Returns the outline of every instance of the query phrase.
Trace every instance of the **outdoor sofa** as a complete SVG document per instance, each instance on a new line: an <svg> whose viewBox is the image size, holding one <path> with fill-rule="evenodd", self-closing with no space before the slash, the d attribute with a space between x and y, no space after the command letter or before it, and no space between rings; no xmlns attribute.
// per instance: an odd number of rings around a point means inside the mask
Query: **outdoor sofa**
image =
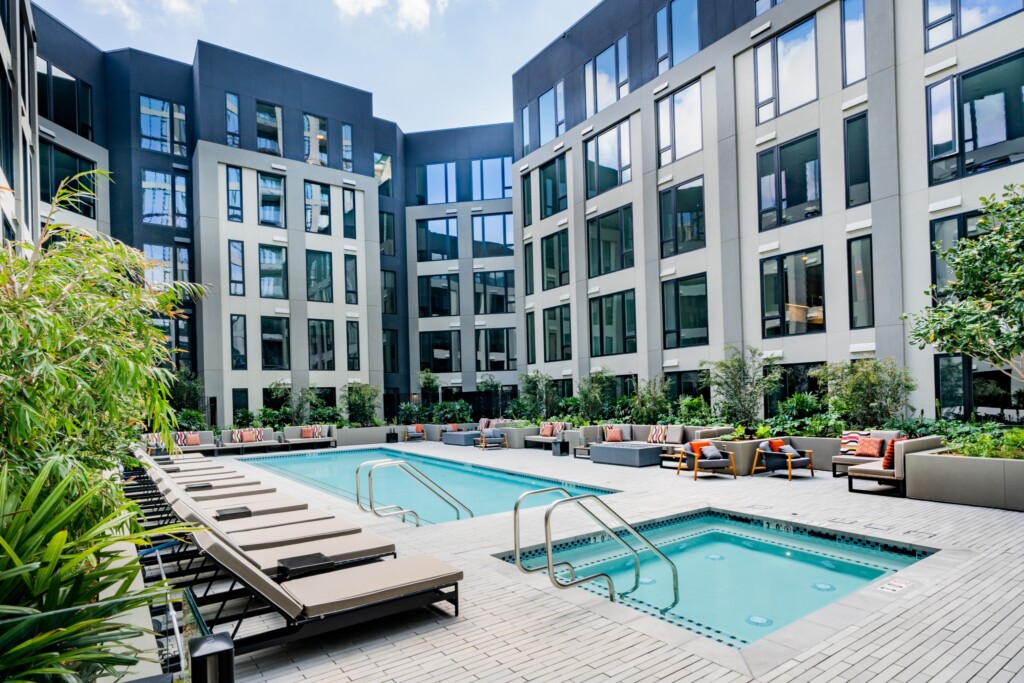
<svg viewBox="0 0 1024 683"><path fill-rule="evenodd" d="M540 428L540 433L536 435L525 436L524 441L527 448L531 444L540 444L541 448L550 448L553 443L565 441L565 436L564 432L571 429L572 425L566 422L542 422ZM548 435L543 435L549 426L551 433Z"/></svg>
<svg viewBox="0 0 1024 683"><path fill-rule="evenodd" d="M939 452L943 450L943 436L926 436L913 439L899 441L894 444L892 463L888 462L886 457L870 458L871 462L849 466L847 471L848 481L848 488L849 492L871 493L854 487L854 480L865 480L896 488L897 496L906 497L905 456L910 453L933 452Z"/></svg>
<svg viewBox="0 0 1024 683"><path fill-rule="evenodd" d="M282 442L290 450L309 448L332 447L336 446L336 425L327 424L325 425L313 425L284 427L282 437Z"/></svg>
<svg viewBox="0 0 1024 683"><path fill-rule="evenodd" d="M845 475L851 466L866 464L870 464L879 460L877 457L867 457L841 453L832 457L832 477L840 477ZM869 437L883 440L882 449L883 455L886 450L890 441L902 436L902 432L887 430L867 430L866 432Z"/></svg>
<svg viewBox="0 0 1024 683"><path fill-rule="evenodd" d="M265 428L251 428L247 429L224 430L221 436L223 449L238 450L243 453L249 451L265 451L281 447L281 443L273 429ZM247 442L248 434L252 435L252 440Z"/></svg>

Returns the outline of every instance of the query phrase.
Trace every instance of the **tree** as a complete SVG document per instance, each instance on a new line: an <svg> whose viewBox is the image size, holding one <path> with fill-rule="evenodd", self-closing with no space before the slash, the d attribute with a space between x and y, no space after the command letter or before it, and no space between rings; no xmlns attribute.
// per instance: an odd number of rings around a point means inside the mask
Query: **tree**
<svg viewBox="0 0 1024 683"><path fill-rule="evenodd" d="M1001 201L994 196L981 198L984 213L977 226L981 234L976 239L961 239L954 245L934 244L935 251L940 254L953 278L941 295L934 285L929 291L934 303L922 313L914 315L909 339L921 348L931 345L942 353L963 354L988 364L1017 382L1024 382L1024 185L1006 185Z"/></svg>
<svg viewBox="0 0 1024 683"><path fill-rule="evenodd" d="M349 422L361 426L370 426L375 422L379 399L381 394L381 388L376 385L361 384L350 384L343 389L341 401L347 412Z"/></svg>
<svg viewBox="0 0 1024 683"><path fill-rule="evenodd" d="M759 420L765 397L780 387L782 374L774 359L766 358L758 348L749 345L745 350L730 345L725 348L725 358L712 362L702 362L701 367L709 370L703 378L703 385L714 392L715 407L723 420L733 425L753 428Z"/></svg>
<svg viewBox="0 0 1024 683"><path fill-rule="evenodd" d="M663 416L671 412L672 408L668 395L668 386L663 376L659 375L640 383L635 394L629 398L631 419L635 424L657 424Z"/></svg>
<svg viewBox="0 0 1024 683"><path fill-rule="evenodd" d="M503 409L501 404L502 384L493 374L487 374L480 377L477 383L477 392L487 397L488 404L487 408L487 412L495 417L500 417Z"/></svg>
<svg viewBox="0 0 1024 683"><path fill-rule="evenodd" d="M593 423L608 417L615 399L615 377L603 368L580 378L576 396L578 400L578 410L579 416L588 422Z"/></svg>
<svg viewBox="0 0 1024 683"><path fill-rule="evenodd" d="M204 393L204 384L189 368L179 365L173 376L170 401L173 408L177 413L186 410L201 410Z"/></svg>
<svg viewBox="0 0 1024 683"><path fill-rule="evenodd" d="M810 372L817 379L828 401L830 410L839 416L845 423L858 428L879 428L888 420L904 416L911 393L919 386L908 368L898 365L893 358L877 359L872 358L851 362L829 363Z"/></svg>
<svg viewBox="0 0 1024 683"><path fill-rule="evenodd" d="M516 401L515 417L518 419L539 420L557 413L559 398L554 388L552 377L540 372L536 371L532 373L525 373L520 375L520 381L521 387L519 397Z"/></svg>
<svg viewBox="0 0 1024 683"><path fill-rule="evenodd" d="M427 404L440 399L439 395L440 379L437 374L428 369L420 370L418 378L420 388L422 395L422 403Z"/></svg>

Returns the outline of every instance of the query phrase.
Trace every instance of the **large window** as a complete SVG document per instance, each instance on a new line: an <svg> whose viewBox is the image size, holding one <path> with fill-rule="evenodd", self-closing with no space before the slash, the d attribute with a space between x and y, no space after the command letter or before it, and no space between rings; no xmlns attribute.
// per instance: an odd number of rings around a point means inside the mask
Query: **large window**
<svg viewBox="0 0 1024 683"><path fill-rule="evenodd" d="M416 225L417 241L417 258L419 262L458 259L458 223L455 217L424 220L418 220Z"/></svg>
<svg viewBox="0 0 1024 683"><path fill-rule="evenodd" d="M456 166L455 162L422 165L416 168L417 200L418 205L427 205L457 202Z"/></svg>
<svg viewBox="0 0 1024 683"><path fill-rule="evenodd" d="M420 370L430 370L437 373L461 372L461 335L459 331L420 332Z"/></svg>
<svg viewBox="0 0 1024 683"><path fill-rule="evenodd" d="M564 81L560 80L550 89L541 95L538 99L540 143L542 146L565 132L565 112Z"/></svg>
<svg viewBox="0 0 1024 683"><path fill-rule="evenodd" d="M257 151L278 156L282 155L283 140L282 129L282 107L258 101L256 101L256 135Z"/></svg>
<svg viewBox="0 0 1024 683"><path fill-rule="evenodd" d="M870 168L867 112L849 118L845 122L845 146L846 200L848 208L870 202Z"/></svg>
<svg viewBox="0 0 1024 683"><path fill-rule="evenodd" d="M328 166L328 126L326 118L310 114L303 114L303 141L304 145L303 156L304 160L310 164Z"/></svg>
<svg viewBox="0 0 1024 683"><path fill-rule="evenodd" d="M702 149L702 121L701 82L697 81L665 97L657 102L659 165L664 166Z"/></svg>
<svg viewBox="0 0 1024 683"><path fill-rule="evenodd" d="M521 196L523 216L523 226L526 227L532 225L532 192L531 175L528 173L521 177L522 196Z"/></svg>
<svg viewBox="0 0 1024 683"><path fill-rule="evenodd" d="M230 319L231 349L231 368L234 370L245 370L248 368L247 357L247 342L246 315L231 314Z"/></svg>
<svg viewBox="0 0 1024 683"><path fill-rule="evenodd" d="M305 225L305 231L308 232L329 235L331 231L330 206L330 186L305 181L304 186L305 203L304 207Z"/></svg>
<svg viewBox="0 0 1024 683"><path fill-rule="evenodd" d="M379 218L380 246L381 254L387 256L395 256L395 241L396 237L395 228L395 214L387 212L379 212Z"/></svg>
<svg viewBox="0 0 1024 683"><path fill-rule="evenodd" d="M637 352L635 297L634 289L596 298L590 299L591 357L597 357Z"/></svg>
<svg viewBox="0 0 1024 683"><path fill-rule="evenodd" d="M816 29L814 17L758 46L755 50L757 124L763 123L817 99Z"/></svg>
<svg viewBox="0 0 1024 683"><path fill-rule="evenodd" d="M399 372L399 343L398 330L394 329L384 329L382 335L383 357L383 371L386 373L395 373Z"/></svg>
<svg viewBox="0 0 1024 683"><path fill-rule="evenodd" d="M522 146L522 156L525 156L529 154L531 150L531 144L530 105L525 105L521 111L521 124Z"/></svg>
<svg viewBox="0 0 1024 683"><path fill-rule="evenodd" d="M288 299L287 254L287 247L259 245L260 297L265 298Z"/></svg>
<svg viewBox="0 0 1024 683"><path fill-rule="evenodd" d="M536 364L536 345L535 341L536 333L535 312L531 311L526 313L526 326L527 364Z"/></svg>
<svg viewBox="0 0 1024 683"><path fill-rule="evenodd" d="M96 166L93 162L54 145L46 141L40 141L39 150L40 184L40 201L51 204L61 182L78 174L94 170ZM95 203L93 197L81 197L71 204L67 208L88 218L95 218ZM92 176L84 176L76 182L87 188L93 188Z"/></svg>
<svg viewBox="0 0 1024 683"><path fill-rule="evenodd" d="M329 252L306 250L306 273L307 301L333 303L332 254Z"/></svg>
<svg viewBox="0 0 1024 683"><path fill-rule="evenodd" d="M564 154L540 167L539 172L541 200L541 218L544 219L567 209L567 193L566 160Z"/></svg>
<svg viewBox="0 0 1024 683"><path fill-rule="evenodd" d="M778 389L765 397L765 414L770 417L776 414L780 402L790 398L797 393L810 394L816 394L819 390L818 380L810 374L824 364L817 362L811 363L785 364L780 366L781 374L781 382Z"/></svg>
<svg viewBox="0 0 1024 683"><path fill-rule="evenodd" d="M259 212L259 221L260 225L282 228L286 227L285 218L285 177L259 172L257 176Z"/></svg>
<svg viewBox="0 0 1024 683"><path fill-rule="evenodd" d="M524 243L523 247L524 251L524 265L525 295L531 295L535 292L534 246L533 241Z"/></svg>
<svg viewBox="0 0 1024 683"><path fill-rule="evenodd" d="M872 242L871 236L866 236L848 241L848 262L850 313L850 329L869 328L874 326Z"/></svg>
<svg viewBox="0 0 1024 683"><path fill-rule="evenodd" d="M358 304L358 287L357 264L357 256L350 254L344 254L344 268L345 304Z"/></svg>
<svg viewBox="0 0 1024 683"><path fill-rule="evenodd" d="M239 97L236 93L226 92L225 105L226 145L233 147L240 147L240 126Z"/></svg>
<svg viewBox="0 0 1024 683"><path fill-rule="evenodd" d="M954 278L943 258L944 253L955 246L960 239L974 239L982 234L978 224L981 218L981 214L963 214L939 219L931 222L931 244L940 244L932 250L932 282L936 288L936 295L941 297L947 293L947 288Z"/></svg>
<svg viewBox="0 0 1024 683"><path fill-rule="evenodd" d="M188 229L187 177L181 175L143 169L142 176L143 222L158 225Z"/></svg>
<svg viewBox="0 0 1024 683"><path fill-rule="evenodd" d="M1024 51L1016 55L961 75L949 78L928 87L930 183L934 184L1020 162L1024 155Z"/></svg>
<svg viewBox="0 0 1024 683"><path fill-rule="evenodd" d="M762 231L797 222L821 215L821 186L818 132L765 151L758 154L760 225Z"/></svg>
<svg viewBox="0 0 1024 683"><path fill-rule="evenodd" d="M346 328L347 358L347 369L350 371L360 371L360 354L359 323L356 321L346 321Z"/></svg>
<svg viewBox="0 0 1024 683"><path fill-rule="evenodd" d="M183 245L143 244L143 251L149 263L144 274L145 280L154 287L160 287L168 285L175 281L190 281L189 273L190 251L189 247Z"/></svg>
<svg viewBox="0 0 1024 683"><path fill-rule="evenodd" d="M633 238L633 218L631 205L619 209L587 221L588 257L588 272L590 278L633 267L634 263Z"/></svg>
<svg viewBox="0 0 1024 683"><path fill-rule="evenodd" d="M678 64L699 51L698 18L698 0L673 0L657 12L655 21L656 53L659 74L663 73L673 66Z"/></svg>
<svg viewBox="0 0 1024 683"><path fill-rule="evenodd" d="M61 70L37 55L36 62L38 115L89 140L93 140L92 89L90 85Z"/></svg>
<svg viewBox="0 0 1024 683"><path fill-rule="evenodd" d="M926 49L930 50L949 42L955 38L972 32L1024 9L1024 0L925 0Z"/></svg>
<svg viewBox="0 0 1024 683"><path fill-rule="evenodd" d="M511 371L517 369L515 328L501 328L476 330L476 372L497 371Z"/></svg>
<svg viewBox="0 0 1024 683"><path fill-rule="evenodd" d="M391 197L393 193L392 182L392 163L390 155L374 152L374 175L378 185L378 195L384 197Z"/></svg>
<svg viewBox="0 0 1024 683"><path fill-rule="evenodd" d="M711 393L710 388L706 386L707 371L692 370L690 371L668 372L664 373L667 387L667 393L670 400L674 402L683 397L702 397L710 406L711 400Z"/></svg>
<svg viewBox="0 0 1024 683"><path fill-rule="evenodd" d="M182 156L187 155L187 123L185 106L143 95L140 98L140 135L142 148L148 150Z"/></svg>
<svg viewBox="0 0 1024 683"><path fill-rule="evenodd" d="M229 269L229 294L232 296L245 296L244 246L243 242L235 240L228 240L228 247Z"/></svg>
<svg viewBox="0 0 1024 683"><path fill-rule="evenodd" d="M261 321L261 336L262 370L290 370L290 318L262 316Z"/></svg>
<svg viewBox="0 0 1024 683"><path fill-rule="evenodd" d="M784 0L754 0L755 8L755 14L759 15L767 11L776 5L780 4Z"/></svg>
<svg viewBox="0 0 1024 683"><path fill-rule="evenodd" d="M762 334L764 338L796 335L825 331L824 277L822 247L761 260Z"/></svg>
<svg viewBox="0 0 1024 683"><path fill-rule="evenodd" d="M232 166L226 166L226 195L227 215L228 221L243 222L242 169Z"/></svg>
<svg viewBox="0 0 1024 683"><path fill-rule="evenodd" d="M450 316L458 316L460 312L460 302L459 298L460 282L458 274L440 274L440 275L418 276L419 310L420 318Z"/></svg>
<svg viewBox="0 0 1024 683"><path fill-rule="evenodd" d="M474 310L477 315L515 313L515 298L514 271L509 271L482 272L474 273Z"/></svg>
<svg viewBox="0 0 1024 683"><path fill-rule="evenodd" d="M995 418L1005 421L1011 408L1016 387L1012 384L1010 378L997 368L965 355L935 355L935 393L938 416L947 419L974 419L975 415L990 419Z"/></svg>
<svg viewBox="0 0 1024 683"><path fill-rule="evenodd" d="M382 310L382 314L389 315L397 315L398 311L397 302L397 272L382 269L381 274L382 299L381 297Z"/></svg>
<svg viewBox="0 0 1024 683"><path fill-rule="evenodd" d="M587 198L591 198L597 195L631 180L630 125L628 119L585 142Z"/></svg>
<svg viewBox="0 0 1024 683"><path fill-rule="evenodd" d="M659 209L660 213L661 257L665 258L703 248L706 244L706 237L703 178L697 178L660 193Z"/></svg>
<svg viewBox="0 0 1024 683"><path fill-rule="evenodd" d="M842 33L844 80L844 85L848 86L862 80L866 77L866 56L864 0L842 0L842 16L843 28Z"/></svg>
<svg viewBox="0 0 1024 683"><path fill-rule="evenodd" d="M572 360L571 316L569 303L543 310L544 356L545 362Z"/></svg>
<svg viewBox="0 0 1024 683"><path fill-rule="evenodd" d="M705 345L709 343L708 324L707 274L700 274L662 282L662 290L664 349L671 349Z"/></svg>
<svg viewBox="0 0 1024 683"><path fill-rule="evenodd" d="M353 128L351 124L346 123L342 123L342 170L350 172L354 171L353 138Z"/></svg>
<svg viewBox="0 0 1024 683"><path fill-rule="evenodd" d="M547 290L569 284L569 259L568 230L566 229L541 239L542 281L542 289Z"/></svg>
<svg viewBox="0 0 1024 683"><path fill-rule="evenodd" d="M615 43L587 62L584 67L586 110L588 117L595 114L629 93L628 52L628 36L623 36Z"/></svg>
<svg viewBox="0 0 1024 683"><path fill-rule="evenodd" d="M309 370L331 371L335 370L335 345L334 320L308 319Z"/></svg>
<svg viewBox="0 0 1024 683"><path fill-rule="evenodd" d="M474 201L508 198L512 197L512 181L511 156L471 160L472 188L472 197Z"/></svg>
<svg viewBox="0 0 1024 683"><path fill-rule="evenodd" d="M514 247L514 232L512 214L494 214L490 215L476 215L472 217L473 231L473 258L480 258L506 256L512 255Z"/></svg>
<svg viewBox="0 0 1024 683"><path fill-rule="evenodd" d="M346 239L356 239L357 235L356 196L356 191L347 188L342 190L343 228L343 237Z"/></svg>

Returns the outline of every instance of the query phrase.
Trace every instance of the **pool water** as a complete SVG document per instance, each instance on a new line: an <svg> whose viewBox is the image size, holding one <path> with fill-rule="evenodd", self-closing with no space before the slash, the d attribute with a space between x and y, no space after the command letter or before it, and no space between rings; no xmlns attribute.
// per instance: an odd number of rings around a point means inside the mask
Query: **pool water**
<svg viewBox="0 0 1024 683"><path fill-rule="evenodd" d="M403 460L411 464L467 506L477 516L511 511L518 497L525 492L560 485L573 495L590 494L604 495L615 491L526 475L497 469L417 455L386 449L328 450L305 454L244 458L245 462L335 495L354 501L356 497L356 469L364 462L383 459ZM397 505L418 512L422 523L440 523L456 520L453 509L395 467L376 470L373 475L375 506ZM556 493L533 496L524 503L524 508L547 504L562 497ZM367 504L367 468L363 469L360 485L363 503ZM406 522L414 523L413 516L406 516ZM463 511L460 518L469 517Z"/></svg>
<svg viewBox="0 0 1024 683"><path fill-rule="evenodd" d="M930 554L928 550L890 546L782 524L776 531L773 521L707 510L671 520L635 526L677 566L680 602L673 607L672 570L649 549L639 551L641 561L639 589L621 598L621 603L737 648L746 645ZM635 580L633 556L605 534L555 545L554 560L571 562L578 578L603 571L612 577L617 593L629 591ZM524 566L535 567L547 563L542 546L524 553ZM607 596L606 582L596 581L581 584L584 589ZM567 578L565 571L555 569L564 582ZM501 558L514 563L512 554Z"/></svg>

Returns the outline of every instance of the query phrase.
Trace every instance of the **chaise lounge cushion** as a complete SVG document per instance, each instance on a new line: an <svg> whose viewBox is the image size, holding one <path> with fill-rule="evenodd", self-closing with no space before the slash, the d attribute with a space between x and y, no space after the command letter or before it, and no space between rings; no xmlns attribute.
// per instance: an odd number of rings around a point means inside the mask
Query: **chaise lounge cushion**
<svg viewBox="0 0 1024 683"><path fill-rule="evenodd" d="M386 539L366 532L361 532L258 550L246 551L246 556L266 574L273 575L279 572L280 560L317 553L321 553L337 564L365 558L377 557L395 552L395 545Z"/></svg>
<svg viewBox="0 0 1024 683"><path fill-rule="evenodd" d="M852 466L848 470L848 475L857 477L861 477L881 479L892 479L896 478L896 473L894 469L887 469L883 467L883 462L877 459L873 462Z"/></svg>
<svg viewBox="0 0 1024 683"><path fill-rule="evenodd" d="M243 550L252 551L314 541L321 539L360 533L360 528L336 517L322 519L239 532L230 534L230 541Z"/></svg>

